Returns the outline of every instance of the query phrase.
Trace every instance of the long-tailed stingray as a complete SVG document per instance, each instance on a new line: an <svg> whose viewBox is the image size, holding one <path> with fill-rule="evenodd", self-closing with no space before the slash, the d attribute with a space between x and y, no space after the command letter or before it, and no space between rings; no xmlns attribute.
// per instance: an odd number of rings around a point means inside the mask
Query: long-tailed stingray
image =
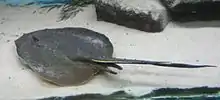
<svg viewBox="0 0 220 100"><path fill-rule="evenodd" d="M113 46L109 39L105 35L88 29L77 27L73 28L67 27L66 28L44 29L32 32L25 34L16 40L15 39L15 43L17 48L17 53L21 60L28 65L29 68L39 75L42 79L50 82L60 86L80 85L87 82L100 72L107 72L113 74L117 74L116 72L109 69L109 67L118 68L116 69L122 70L122 67L117 64L149 64L159 66L167 67L188 68L214 67L210 65L195 65L175 63L170 62L141 60L116 58L112 56L113 52Z"/></svg>

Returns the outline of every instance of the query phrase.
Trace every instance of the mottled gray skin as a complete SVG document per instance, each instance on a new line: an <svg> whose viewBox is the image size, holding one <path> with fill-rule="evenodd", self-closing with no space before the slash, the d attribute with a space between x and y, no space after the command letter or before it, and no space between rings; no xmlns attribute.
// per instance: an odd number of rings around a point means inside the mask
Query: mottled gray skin
<svg viewBox="0 0 220 100"><path fill-rule="evenodd" d="M95 57L93 58L107 57L112 56L113 52L113 47L110 41L105 35L83 28L58 28L56 29L46 29L33 32L27 34L22 36L20 39L16 40L16 42L17 46L18 46L26 41L31 40L32 37L30 36L34 35L37 38L51 44L56 44L57 48L56 49L62 50L65 54L71 57L82 56Z"/></svg>
<svg viewBox="0 0 220 100"><path fill-rule="evenodd" d="M113 52L113 47L108 38L101 34L97 33L93 31L82 28L61 28L59 29L46 29L33 32L24 35L15 41L16 46L17 48L17 52L21 59L35 72L45 80L49 81L58 85L65 86L82 84L88 81L104 67L99 64L94 63L90 62L75 61L73 62L72 60L78 57L94 57L98 58L103 57L111 57Z"/></svg>

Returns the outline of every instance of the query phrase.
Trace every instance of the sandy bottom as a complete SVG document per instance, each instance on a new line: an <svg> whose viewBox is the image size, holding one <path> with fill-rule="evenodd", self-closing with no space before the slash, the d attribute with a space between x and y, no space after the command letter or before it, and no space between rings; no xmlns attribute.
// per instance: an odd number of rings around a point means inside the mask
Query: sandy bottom
<svg viewBox="0 0 220 100"><path fill-rule="evenodd" d="M121 65L124 67L124 71L119 71L119 75L113 75L97 76L86 85L74 87L57 87L49 85L43 82L28 69L21 65L17 59L17 55L15 49L14 40L16 39L24 33L46 28L75 27L83 27L97 31L102 33L109 37L114 46L115 52L114 56L119 57L154 60L158 60L199 64L210 64L219 66L220 64L220 22L197 22L181 24L174 23L170 23L164 31L164 32L153 34L132 29L127 28L109 23L96 21L96 14L93 6L86 8L84 12L79 13L75 18L62 22L58 22L58 10L53 10L48 13L41 13L39 10L33 13L36 9L36 7L25 7L21 8L15 7L9 7L2 5L0 7L0 69L0 99L14 99L35 98L47 96L60 95L58 96L65 95L87 93L110 93L117 90L124 90L136 95L139 95L148 92L152 89L162 87L180 87L213 86L219 86L220 82L220 67L214 68L188 69L167 68L147 65Z"/></svg>

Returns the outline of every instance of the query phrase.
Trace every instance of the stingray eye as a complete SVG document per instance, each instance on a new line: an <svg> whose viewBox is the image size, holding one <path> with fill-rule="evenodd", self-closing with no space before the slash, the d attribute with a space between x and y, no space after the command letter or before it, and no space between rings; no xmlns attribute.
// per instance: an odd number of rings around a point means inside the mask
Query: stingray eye
<svg viewBox="0 0 220 100"><path fill-rule="evenodd" d="M33 38L34 42L38 42L39 40L37 37L33 36L32 35L32 40Z"/></svg>

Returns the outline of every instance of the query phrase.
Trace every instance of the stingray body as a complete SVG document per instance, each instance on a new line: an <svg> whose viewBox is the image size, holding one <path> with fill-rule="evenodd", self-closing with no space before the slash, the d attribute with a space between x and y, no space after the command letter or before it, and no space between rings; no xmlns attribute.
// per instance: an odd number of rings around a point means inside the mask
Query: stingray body
<svg viewBox="0 0 220 100"><path fill-rule="evenodd" d="M116 64L150 64L160 66L168 66L182 68L189 68L209 67L211 66L204 65L196 66L198 65L193 65L179 64L167 62L149 61L142 60L122 59L112 57L113 51L113 46L108 38L104 35L94 31L88 29L82 28L57 28L55 29L45 29L32 32L25 34L16 40L15 42L17 49L17 53L20 59L24 63L39 76L44 80L48 81L57 85L64 86L75 85L79 85L87 82L97 74L100 72L108 72L113 74L117 73L113 71L107 67L113 67L121 70L122 68Z"/></svg>
<svg viewBox="0 0 220 100"><path fill-rule="evenodd" d="M98 64L88 61L77 61L77 58L104 58L112 56L113 51L113 47L108 38L101 34L82 28L60 28L56 29L47 29L36 31L26 34L25 34L15 41L17 49L17 53L24 64L25 63L32 70L38 74L41 78L45 80L53 83L57 85L65 86L70 85L76 85L85 83L98 73L98 72L106 70L107 71L107 67L102 67L102 64ZM108 64L104 64L107 66ZM118 65L112 64L116 66Z"/></svg>

